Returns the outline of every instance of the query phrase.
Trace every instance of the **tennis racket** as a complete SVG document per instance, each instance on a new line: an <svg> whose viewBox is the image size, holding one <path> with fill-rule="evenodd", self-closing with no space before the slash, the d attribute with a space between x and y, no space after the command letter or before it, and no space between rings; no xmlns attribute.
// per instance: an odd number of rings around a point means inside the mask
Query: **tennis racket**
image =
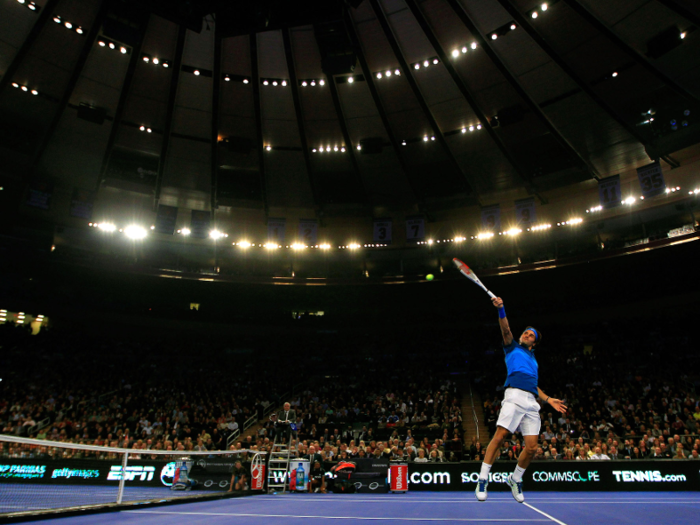
<svg viewBox="0 0 700 525"><path fill-rule="evenodd" d="M481 288L492 298L496 297L492 292L487 289L472 270L462 261L456 258L453 258L453 262L458 269L462 274Z"/></svg>

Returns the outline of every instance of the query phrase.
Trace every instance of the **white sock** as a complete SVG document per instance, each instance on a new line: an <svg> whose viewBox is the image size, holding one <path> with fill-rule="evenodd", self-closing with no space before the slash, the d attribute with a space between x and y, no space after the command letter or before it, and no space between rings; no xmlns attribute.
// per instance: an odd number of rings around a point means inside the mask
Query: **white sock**
<svg viewBox="0 0 700 525"><path fill-rule="evenodd" d="M514 481L518 482L522 482L522 477L526 469L522 468L517 465L516 466L512 476Z"/></svg>
<svg viewBox="0 0 700 525"><path fill-rule="evenodd" d="M488 480L490 471L492 466L493 465L491 465L484 462L482 464L480 473L479 478L484 480Z"/></svg>

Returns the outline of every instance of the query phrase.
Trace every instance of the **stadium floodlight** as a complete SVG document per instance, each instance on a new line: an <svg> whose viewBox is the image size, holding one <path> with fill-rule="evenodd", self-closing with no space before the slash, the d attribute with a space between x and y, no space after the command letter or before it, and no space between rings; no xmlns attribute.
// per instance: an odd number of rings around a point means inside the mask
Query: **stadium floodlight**
<svg viewBox="0 0 700 525"><path fill-rule="evenodd" d="M211 230L209 234L210 238L217 240L224 237L224 234L221 232L217 230Z"/></svg>
<svg viewBox="0 0 700 525"><path fill-rule="evenodd" d="M128 238L136 240L144 239L147 235L147 230L139 226L135 225L130 225L124 229L124 233Z"/></svg>
<svg viewBox="0 0 700 525"><path fill-rule="evenodd" d="M304 244L300 243L295 243L291 245L292 249L297 250L302 250L306 248L306 247Z"/></svg>
<svg viewBox="0 0 700 525"><path fill-rule="evenodd" d="M267 243L263 246L267 249L270 250L278 249L281 247L276 243Z"/></svg>
<svg viewBox="0 0 700 525"><path fill-rule="evenodd" d="M115 225L111 223L99 223L97 227L103 231L109 232L113 232L117 229Z"/></svg>
<svg viewBox="0 0 700 525"><path fill-rule="evenodd" d="M248 241L247 241L243 240L245 241L240 241L238 244L238 246L244 249L246 249L252 246L252 244Z"/></svg>
<svg viewBox="0 0 700 525"><path fill-rule="evenodd" d="M331 247L331 245L327 243L324 243L319 245L319 248L323 250L329 250Z"/></svg>

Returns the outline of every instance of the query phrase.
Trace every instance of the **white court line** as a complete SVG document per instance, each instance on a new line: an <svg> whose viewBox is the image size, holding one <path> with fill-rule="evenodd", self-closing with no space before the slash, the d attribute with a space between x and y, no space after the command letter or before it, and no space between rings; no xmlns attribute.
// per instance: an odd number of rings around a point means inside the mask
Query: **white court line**
<svg viewBox="0 0 700 525"><path fill-rule="evenodd" d="M576 499L564 500L556 498L546 498L542 499L528 498L528 501L533 501L551 504L592 503L601 504L629 504L634 503L663 504L700 503L700 496L696 499L674 499L663 501L650 501L646 499L629 499L621 500L599 499ZM352 499L345 497L334 498L323 497L312 501L341 501L357 503L379 503L384 505L388 503L400 503L398 500L392 500L388 498L380 498L364 500L358 499ZM411 504L415 503L422 504L475 504L482 503L475 500L468 499L462 500L415 500L407 499L400 501L403 504ZM488 501L495 501L500 502L507 501L511 501L512 497L504 498L497 498L489 497ZM296 501L302 503L307 503L311 500L303 500L297 498ZM290 501L296 498L281 498L286 501Z"/></svg>
<svg viewBox="0 0 700 525"><path fill-rule="evenodd" d="M557 519L542 511L527 503L528 502L523 502L524 505L531 509L548 518L556 523L560 525L567 525L567 524Z"/></svg>
<svg viewBox="0 0 700 525"><path fill-rule="evenodd" d="M216 516L239 517L282 518L322 519L339 520L358 520L381 521L391 521L438 522L515 522L519 523L524 522L546 522L549 520L540 519L502 518L503 519L487 518L438 518L390 517L373 517L339 516L299 515L292 515L286 514L282 515L268 514L234 513L196 512L164 511L133 510L135 511L121 511L126 513L151 514L185 515L198 516Z"/></svg>

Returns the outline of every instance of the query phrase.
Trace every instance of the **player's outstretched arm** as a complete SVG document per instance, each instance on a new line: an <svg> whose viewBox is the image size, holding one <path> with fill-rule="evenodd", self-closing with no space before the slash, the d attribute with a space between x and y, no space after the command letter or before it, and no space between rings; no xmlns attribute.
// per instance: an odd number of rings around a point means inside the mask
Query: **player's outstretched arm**
<svg viewBox="0 0 700 525"><path fill-rule="evenodd" d="M551 406L556 410L561 413L567 413L568 407L564 404L562 400L556 399L546 395L542 390L538 387L539 398L547 404Z"/></svg>
<svg viewBox="0 0 700 525"><path fill-rule="evenodd" d="M506 346L510 345L513 340L513 336L511 331L509 325L505 312L503 300L499 297L492 298L492 302L497 309L498 307L499 317L499 323L501 330L503 338L504 343Z"/></svg>

